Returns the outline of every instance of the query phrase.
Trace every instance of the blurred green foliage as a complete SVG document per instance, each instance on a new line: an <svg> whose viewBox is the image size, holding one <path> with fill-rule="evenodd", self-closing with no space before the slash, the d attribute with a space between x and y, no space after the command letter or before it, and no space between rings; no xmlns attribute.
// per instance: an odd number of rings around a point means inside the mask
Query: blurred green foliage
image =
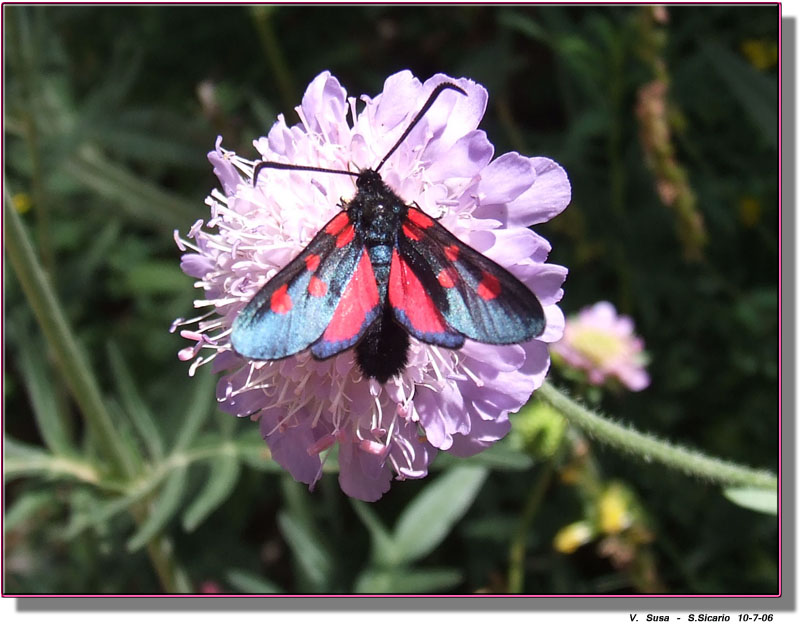
<svg viewBox="0 0 800 628"><path fill-rule="evenodd" d="M68 389L10 265L5 275L5 593L312 592L507 592L510 556L526 593L776 593L778 584L777 519L738 506L713 487L593 446L552 419L534 424L472 460L458 461L440 454L429 480L399 483L377 504L353 503L342 495L331 473L311 495L269 460L255 425L214 409L214 377L206 367L192 380L175 355L186 342L168 332L171 320L192 312L193 281L180 272L172 232L208 215L202 199L217 184L205 156L221 133L228 148L253 157L252 140L267 132L278 111L290 116L310 78L329 68L352 94L379 92L386 76L407 67L423 79L436 72L470 77L489 88L490 106L482 125L498 150L551 156L565 167L573 185L573 203L561 216L536 229L553 243L552 261L570 268L562 306L567 313L603 299L633 317L650 355L651 387L640 393L605 395L603 409L644 429L744 464L777 468L778 291L777 6L670 7L666 21L646 7L191 7L5 6L5 203L20 214L72 331L85 351L120 441L131 458L130 474L115 475ZM687 255L677 213L664 204L657 185L672 174L655 166L635 111L642 87L657 78L668 83L665 115L673 164L682 169L706 238L697 255ZM618 492L638 525L559 553L552 543L558 532L578 520L603 521L605 486Z"/></svg>

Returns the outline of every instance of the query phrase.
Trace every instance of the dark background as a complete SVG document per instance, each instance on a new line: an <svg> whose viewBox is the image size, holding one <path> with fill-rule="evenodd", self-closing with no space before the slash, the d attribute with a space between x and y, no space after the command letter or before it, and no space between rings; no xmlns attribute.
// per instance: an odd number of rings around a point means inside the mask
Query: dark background
<svg viewBox="0 0 800 628"><path fill-rule="evenodd" d="M568 555L553 549L553 538L564 526L593 514L598 495L564 479L581 436L571 431L568 450L549 467L544 454L518 438L502 445L497 456L473 463L491 471L465 512L447 525L447 534L413 565L387 567L376 562L369 515L392 529L422 491L459 464L439 459L430 480L399 483L366 514L341 494L331 473L311 495L261 455L256 426L212 410L214 378L206 371L191 380L175 354L187 343L167 331L173 318L192 315L193 279L182 275L172 234L209 215L203 199L217 183L205 156L221 133L226 147L254 159L253 139L265 134L280 111L295 123L293 109L311 78L328 68L353 95L380 93L385 77L406 67L423 80L437 72L472 78L490 90L489 107L482 124L499 155L510 150L553 158L566 168L574 200L562 215L536 229L554 245L550 260L569 268L562 307L567 314L603 299L634 318L650 357L651 387L640 393L609 392L593 397L610 416L727 460L777 470L778 347L777 6L670 7L665 22L646 7L22 7L5 5L5 198L19 211L76 337L84 348L125 445L139 452L142 479L163 468L163 477L131 504L119 504L132 485L81 481L59 469L47 424L56 415L77 449L77 458L104 472L104 453L94 446L9 264L5 264L6 593L144 593L170 590L136 537L135 518L160 513L147 538L172 542L184 592L508 592L509 549L531 491L548 467L553 470L534 518L525 524L524 593L777 593L777 519L733 505L718 488L591 444L592 478L622 484L632 497L644 537L634 543L634 559L622 565L603 552L601 537ZM236 442L235 472L212 454L182 466L180 477L147 447L147 416L167 450L194 410L206 412L192 444ZM669 164L658 166L649 129L636 112L641 88L657 78L668 81ZM217 495L189 518L193 500L217 476ZM682 201L667 207L656 192L659 183L680 187ZM197 93L201 83L213 95L203 103Z"/></svg>

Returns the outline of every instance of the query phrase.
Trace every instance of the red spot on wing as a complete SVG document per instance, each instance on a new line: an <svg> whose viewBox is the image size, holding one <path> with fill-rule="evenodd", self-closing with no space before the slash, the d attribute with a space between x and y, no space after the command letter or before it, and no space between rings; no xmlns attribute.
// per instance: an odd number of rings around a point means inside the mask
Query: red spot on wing
<svg viewBox="0 0 800 628"><path fill-rule="evenodd" d="M270 307L272 311L278 314L285 314L289 312L293 305L292 301L288 293L288 285L284 284L271 295L270 300Z"/></svg>
<svg viewBox="0 0 800 628"><path fill-rule="evenodd" d="M338 235L349 223L349 219L345 211L341 212L328 223L324 230L328 235Z"/></svg>
<svg viewBox="0 0 800 628"><path fill-rule="evenodd" d="M322 280L316 276L312 276L309 282L307 290L310 295L316 297L322 297L327 293L328 287L327 283Z"/></svg>
<svg viewBox="0 0 800 628"><path fill-rule="evenodd" d="M484 272L478 287L477 292L480 297L485 300L491 300L497 297L501 291L501 286L499 280L494 275Z"/></svg>
<svg viewBox="0 0 800 628"><path fill-rule="evenodd" d="M341 248L347 245L353 240L354 236L354 228L352 224L350 224L337 236L336 243L336 247Z"/></svg>
<svg viewBox="0 0 800 628"><path fill-rule="evenodd" d="M380 298L374 273L368 253L364 250L355 272L343 292L342 297L335 311L331 320L322 337L323 341L335 343L350 340L360 332L368 313L378 306Z"/></svg>
<svg viewBox="0 0 800 628"><path fill-rule="evenodd" d="M438 282L445 288L451 288L455 287L458 275L454 268L449 267L443 269L438 273L437 278Z"/></svg>
<svg viewBox="0 0 800 628"><path fill-rule="evenodd" d="M434 224L433 220L425 214L420 211L410 207L408 209L407 216L402 225L403 232L407 238L418 242L423 236L422 231L428 228Z"/></svg>
<svg viewBox="0 0 800 628"><path fill-rule="evenodd" d="M457 260L459 256L460 251L457 245L452 244L444 247L444 251L446 258L452 262Z"/></svg>
<svg viewBox="0 0 800 628"><path fill-rule="evenodd" d="M412 240L416 241L420 240L422 236L421 233L413 228L408 224L404 222L402 226L402 230L406 237Z"/></svg>
<svg viewBox="0 0 800 628"><path fill-rule="evenodd" d="M310 254L305 257L305 262L307 269L311 272L315 272L319 266L321 260L319 255L314 254Z"/></svg>
<svg viewBox="0 0 800 628"><path fill-rule="evenodd" d="M426 229L434 224L434 220L422 212L418 210L413 208L409 208L408 211L407 216L410 221L418 227L422 229Z"/></svg>
<svg viewBox="0 0 800 628"><path fill-rule="evenodd" d="M411 268L395 249L393 253L390 271L388 296L391 306L403 312L412 326L421 333L443 333L447 331L443 318L420 281Z"/></svg>

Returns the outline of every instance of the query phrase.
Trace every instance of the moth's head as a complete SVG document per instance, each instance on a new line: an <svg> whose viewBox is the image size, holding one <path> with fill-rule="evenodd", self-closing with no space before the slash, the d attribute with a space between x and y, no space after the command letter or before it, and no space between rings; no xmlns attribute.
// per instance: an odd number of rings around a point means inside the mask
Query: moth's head
<svg viewBox="0 0 800 628"><path fill-rule="evenodd" d="M378 193L385 189L386 186L378 172L372 169L363 169L356 178L356 185L359 191L367 193Z"/></svg>

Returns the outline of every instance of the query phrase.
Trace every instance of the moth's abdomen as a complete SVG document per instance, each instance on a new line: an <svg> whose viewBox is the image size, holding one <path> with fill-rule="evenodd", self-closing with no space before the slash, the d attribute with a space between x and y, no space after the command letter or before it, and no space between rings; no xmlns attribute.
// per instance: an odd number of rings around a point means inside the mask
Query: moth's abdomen
<svg viewBox="0 0 800 628"><path fill-rule="evenodd" d="M356 358L360 369L364 376L374 378L379 382L383 384L390 378L401 373L407 364L410 341L409 336L395 321L389 308L384 308L381 317L375 321L355 348Z"/></svg>

